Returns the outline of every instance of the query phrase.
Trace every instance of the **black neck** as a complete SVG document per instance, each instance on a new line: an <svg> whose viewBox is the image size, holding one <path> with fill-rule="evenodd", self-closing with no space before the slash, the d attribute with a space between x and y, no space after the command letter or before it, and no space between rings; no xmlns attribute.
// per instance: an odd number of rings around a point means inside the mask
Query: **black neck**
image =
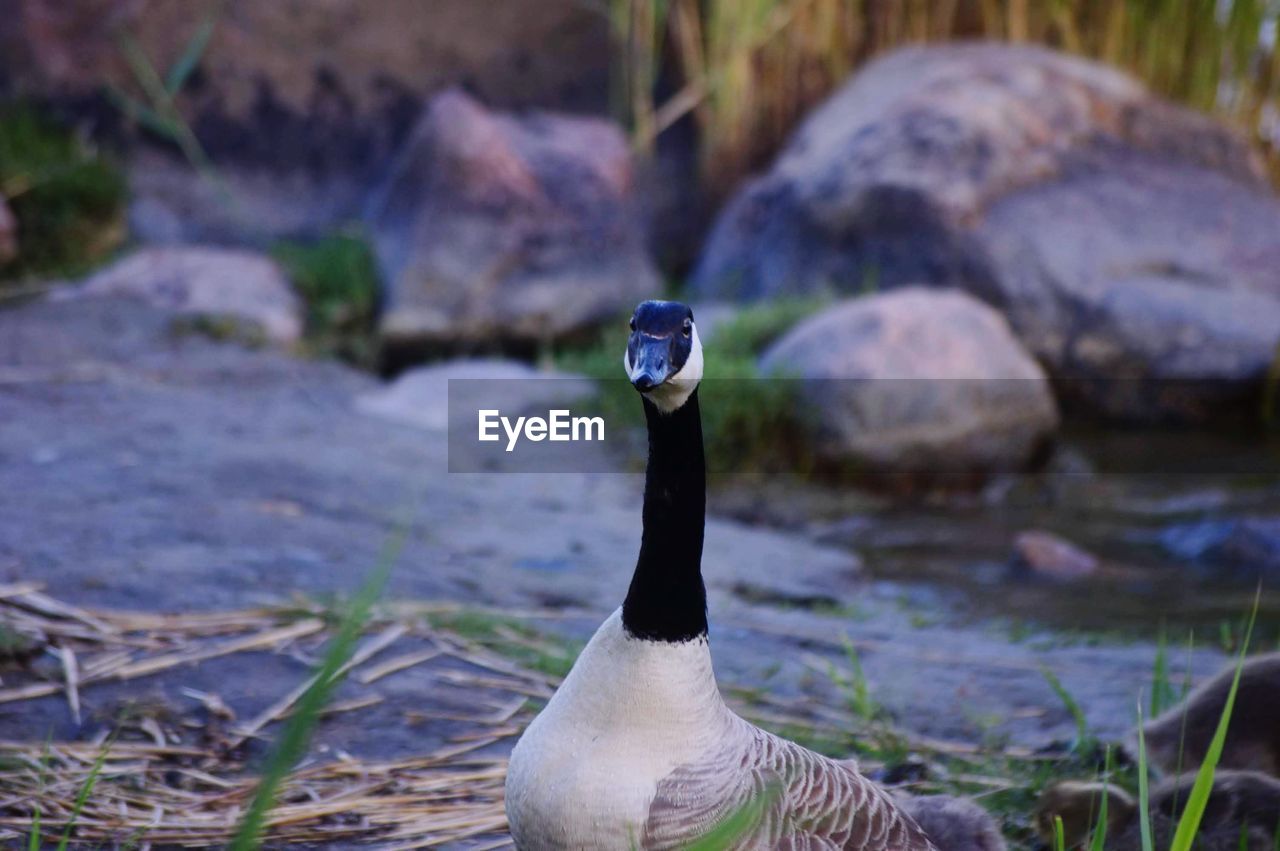
<svg viewBox="0 0 1280 851"><path fill-rule="evenodd" d="M706 595L701 573L701 559L704 537L706 474L698 395L696 389L685 404L670 414L663 414L646 398L644 404L648 428L649 450L644 499L642 543L637 564L623 608L623 624L629 633L640 638L672 642L686 641L707 634Z"/></svg>

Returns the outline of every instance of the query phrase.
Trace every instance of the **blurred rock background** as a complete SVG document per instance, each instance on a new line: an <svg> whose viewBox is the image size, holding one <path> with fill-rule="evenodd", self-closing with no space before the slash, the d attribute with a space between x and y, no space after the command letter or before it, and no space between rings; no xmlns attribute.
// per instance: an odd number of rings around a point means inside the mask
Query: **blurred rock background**
<svg viewBox="0 0 1280 851"><path fill-rule="evenodd" d="M614 378L622 319L637 300L665 295L693 302L713 351L708 378L800 380L725 383L707 427L727 466L784 470L849 482L887 471L897 488L973 487L1000 475L1065 463L1055 447L1081 427L1204 428L1268 445L1280 396L1280 202L1275 191L1280 133L1279 10L1266 2L1120 4L996 2L888 3L877 0L706 0L283 2L145 0L15 1L0 24L0 298L12 306L34 299L132 298L171 313L184 330L342 360L384 376L475 355Z"/></svg>
<svg viewBox="0 0 1280 851"><path fill-rule="evenodd" d="M692 303L708 358L702 393L711 481L708 572L722 675L815 706L842 704L842 683L873 689L895 725L950 741L1040 748L1122 735L1157 655L1188 640L1188 673L1201 678L1238 646L1257 582L1280 577L1280 8L1271 0L943 0L8 0L0 17L0 480L0 579L46 581L75 602L165 610L275 604L294 594L340 594L370 564L411 501L419 523L392 593L408 598L554 612L549 629L580 640L616 600L637 535L638 481L594 473L630 469L636 460L591 453L591 468L553 476L448 476L448 380L505 377L527 405L580 397L582 381L535 386L542 377L586 376L609 422L641 426L634 390L619 378L627 315L640 298L675 297ZM414 747L420 722L406 720L430 681L416 679L386 706L386 723L351 723L395 754ZM1029 841L1027 790L1049 778L1040 768L991 794L1013 835ZM268 673L213 679L241 707L289 685ZM1280 641L1280 597L1264 588L1255 647ZM14 737L38 735L56 707L33 703L14 716ZM895 744L865 754L895 770L911 763ZM857 738L845 728L828 750L847 756ZM1078 706L1041 674L1053 669Z"/></svg>

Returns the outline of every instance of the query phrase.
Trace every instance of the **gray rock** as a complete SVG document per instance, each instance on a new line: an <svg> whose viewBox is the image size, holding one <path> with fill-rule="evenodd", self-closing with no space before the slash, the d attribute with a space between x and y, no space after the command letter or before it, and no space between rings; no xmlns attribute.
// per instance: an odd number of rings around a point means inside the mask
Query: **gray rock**
<svg viewBox="0 0 1280 851"><path fill-rule="evenodd" d="M595 385L589 378L563 373L542 371L521 362L495 359L460 359L406 371L384 388L356 397L355 404L357 411L386 420L428 430L446 431L449 426L450 380L474 380L488 383L501 382L493 394L507 402L505 413L520 414L538 406L570 402L593 393Z"/></svg>
<svg viewBox="0 0 1280 851"><path fill-rule="evenodd" d="M764 372L804 379L806 408L811 417L819 453L889 473L950 476L959 473L986 473L1023 468L1055 431L1059 416L1044 373L1015 339L1001 315L964 292L908 288L890 293L843 302L798 325L765 353L761 365Z"/></svg>
<svg viewBox="0 0 1280 851"><path fill-rule="evenodd" d="M17 257L18 251L18 244L17 223L3 195L0 195L0 266L11 261Z"/></svg>
<svg viewBox="0 0 1280 851"><path fill-rule="evenodd" d="M1118 416L1199 418L1226 402L1242 402L1273 358L1280 327L1280 203L1267 189L1259 159L1236 134L1197 114L1158 100L1121 72L1042 49L981 44L906 49L870 64L807 120L767 174L747 185L721 215L692 280L698 297L759 298L820 291L857 292L921 283L964 288L1005 311L1018 335L1056 377L1083 378L1069 388L1095 409ZM1176 401L1149 387L1140 392L1113 378L1187 380Z"/></svg>
<svg viewBox="0 0 1280 851"><path fill-rule="evenodd" d="M518 117L488 111L466 95L453 90L432 100L394 167L385 191L371 204L370 221L375 248L388 288L388 305L379 325L382 338L390 345L449 345L495 341L542 343L588 328L658 291L659 279L645 251L639 220L632 211L632 164L626 140L615 125L601 120L541 114Z"/></svg>
<svg viewBox="0 0 1280 851"><path fill-rule="evenodd" d="M1062 391L1118 418L1204 420L1242 406L1253 417L1258 391L1280 342L1280 204L1274 197L1208 170L1129 158L1095 170L1083 168L1054 182L1013 195L994 204L975 233L984 241L996 272L993 288L978 293L1001 306L1032 352L1062 379Z"/></svg>
<svg viewBox="0 0 1280 851"><path fill-rule="evenodd" d="M1175 557L1204 565L1210 568L1225 570L1240 577L1280 577L1280 516L1248 516L1239 518L1214 519L1170 526L1161 533L1160 541L1165 550Z"/></svg>
<svg viewBox="0 0 1280 851"><path fill-rule="evenodd" d="M299 340L303 330L302 307L284 274L271 258L253 252L206 247L153 247L139 250L92 276L77 288L59 292L61 298L124 296L141 299L157 307L181 315L228 319L253 325L269 340L279 345L291 345Z"/></svg>

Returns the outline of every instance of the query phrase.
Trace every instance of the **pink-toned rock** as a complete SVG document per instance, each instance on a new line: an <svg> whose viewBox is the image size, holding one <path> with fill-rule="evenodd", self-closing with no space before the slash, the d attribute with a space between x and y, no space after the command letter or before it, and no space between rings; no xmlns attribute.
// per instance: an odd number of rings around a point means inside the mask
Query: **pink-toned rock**
<svg viewBox="0 0 1280 851"><path fill-rule="evenodd" d="M139 298L157 307L185 315L227 318L257 326L270 341L284 345L295 343L303 333L302 307L283 272L271 259L253 252L206 247L142 248L87 279L78 289L67 291L67 297L121 296Z"/></svg>
<svg viewBox="0 0 1280 851"><path fill-rule="evenodd" d="M219 165L249 161L277 167L360 165L387 156L392 127L411 121L416 103L448 86L464 84L487 100L512 109L542 104L577 111L606 110L610 47L608 18L577 0L539 0L535 3L506 0L324 0L320 2L271 2L228 0L215 4L193 4L191 0L81 0L72 2L6 0L0 26L0 74L15 90L42 99L93 97L107 85L142 95L118 42L127 33L158 68L165 71L181 56L208 10L218 13L196 77L180 93L181 108Z"/></svg>
<svg viewBox="0 0 1280 851"><path fill-rule="evenodd" d="M384 191L371 206L370 229L387 288L386 309L379 325L384 342L392 346L449 345L495 341L541 343L580 331L613 316L659 290L659 279L645 249L640 219L634 208L632 161L626 139L615 124L603 120L538 113L518 116L490 111L462 92L450 91L433 98L395 164Z"/></svg>
<svg viewBox="0 0 1280 851"><path fill-rule="evenodd" d="M1040 530L1029 530L1019 533L1014 540L1014 556L1016 564L1040 577L1062 581L1078 580L1095 574L1099 567L1099 561L1095 556L1053 533Z"/></svg>
<svg viewBox="0 0 1280 851"><path fill-rule="evenodd" d="M110 124L110 134L134 133L136 144L121 146L132 199L131 232L140 242L257 244L258 240L322 234L361 216L370 186L384 173L428 97L459 84L500 109L543 108L598 115L607 113L612 40L608 15L583 0L279 0L73 0L2 0L0 11L0 81L5 92L52 104L88 130ZM110 88L147 101L120 45L126 35L162 74L177 64L208 14L215 24L196 68L176 97L178 107L218 167L220 181L210 182L168 146L158 146L137 122L102 120L101 93Z"/></svg>
<svg viewBox="0 0 1280 851"><path fill-rule="evenodd" d="M801 379L815 447L820 454L874 471L930 479L1022 469L1035 458L1058 424L1056 405L1043 371L1017 341L1004 318L990 307L963 292L913 287L839 303L793 328L765 353L760 368L767 374Z"/></svg>
<svg viewBox="0 0 1280 851"><path fill-rule="evenodd" d="M4 197L0 195L0 267L16 258L18 253L18 245L17 222L8 206Z"/></svg>

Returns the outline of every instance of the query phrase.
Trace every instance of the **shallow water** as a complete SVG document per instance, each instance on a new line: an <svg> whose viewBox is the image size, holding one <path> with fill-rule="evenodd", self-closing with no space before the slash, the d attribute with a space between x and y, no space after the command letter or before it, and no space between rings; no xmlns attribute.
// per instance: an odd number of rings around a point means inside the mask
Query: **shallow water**
<svg viewBox="0 0 1280 851"><path fill-rule="evenodd" d="M803 530L819 541L853 549L862 557L871 576L911 586L933 586L947 594L958 617L977 619L1000 618L1069 630L1152 636L1163 625L1179 637L1188 627L1219 642L1249 610L1259 581L1264 589L1259 621L1263 641L1273 641L1280 628L1280 530L1259 559L1216 545L1244 518L1280 519L1280 440L1230 435L1148 431L1078 432L1067 433L1044 473L996 479L978 493L927 497L908 503L784 480L735 484L712 500L715 506L735 516ZM1018 533L1033 529L1050 531L1097 557L1100 568L1088 578L1067 581L1044 579L1014 565L1013 542Z"/></svg>

